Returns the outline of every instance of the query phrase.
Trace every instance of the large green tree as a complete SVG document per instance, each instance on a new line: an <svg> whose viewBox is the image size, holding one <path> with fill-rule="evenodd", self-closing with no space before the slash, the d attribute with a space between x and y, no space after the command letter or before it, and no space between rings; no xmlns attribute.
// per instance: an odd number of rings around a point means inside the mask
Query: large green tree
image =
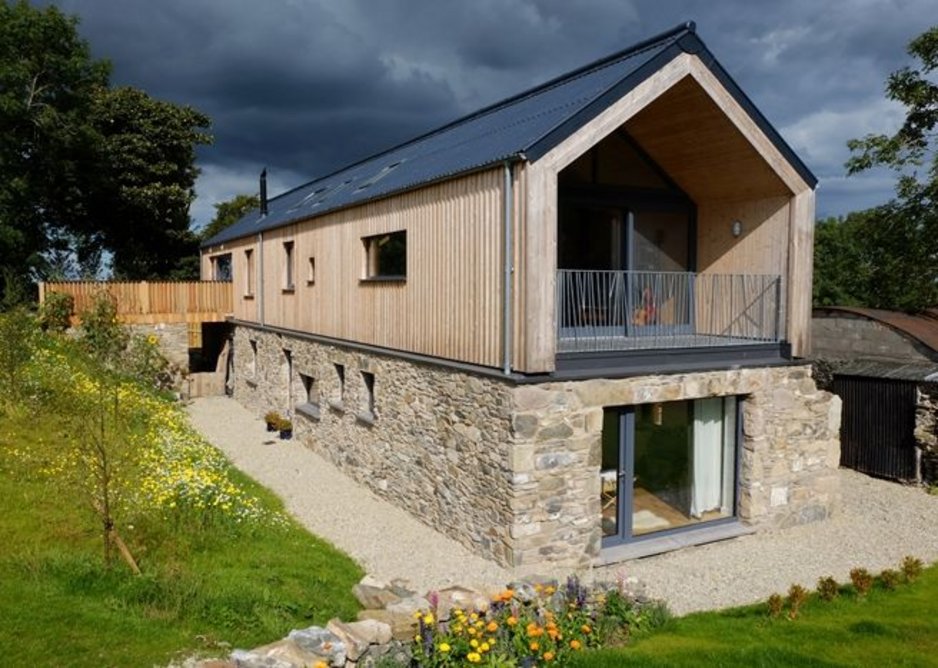
<svg viewBox="0 0 938 668"><path fill-rule="evenodd" d="M75 19L64 15L54 7L36 9L23 2L9 4L4 0L0 5L0 261L5 291L10 289L5 283L40 276L46 268L45 252L64 236L59 231L67 221L82 215L85 204L82 184L84 167L93 153L96 138L94 129L88 121L95 95L107 86L109 64L91 59L87 44L77 36Z"/></svg>
<svg viewBox="0 0 938 668"><path fill-rule="evenodd" d="M122 87L101 92L95 97L92 112L95 129L101 137L93 176L90 180L91 203L87 234L100 234L106 247L113 253L113 268L115 276L132 279L167 277L192 277L179 274L192 273L186 265L198 252L198 236L190 230L189 206L194 198L194 186L198 171L195 165L195 145L210 143L211 137L203 130L211 123L207 117L194 109L157 100L134 88Z"/></svg>
<svg viewBox="0 0 938 668"><path fill-rule="evenodd" d="M189 230L188 208L194 196L195 146L209 142L209 119L195 110L155 100L140 90L109 87L109 63L91 58L88 45L77 33L77 19L50 7L36 8L23 1L0 0L0 288L8 293L11 282L28 282L50 275L75 260L79 265L94 266L103 248L112 255L115 274L128 278L166 277L195 266L196 236Z"/></svg>
<svg viewBox="0 0 938 668"><path fill-rule="evenodd" d="M890 168L897 174L896 197L885 205L838 220L822 221L817 228L815 301L819 304L845 303L915 312L938 304L938 148L938 84L934 81L938 63L938 29L936 25L910 42L908 51L918 66L905 67L889 75L885 96L905 106L906 116L902 125L894 134L873 134L848 142L852 155L846 166L850 175L879 166Z"/></svg>

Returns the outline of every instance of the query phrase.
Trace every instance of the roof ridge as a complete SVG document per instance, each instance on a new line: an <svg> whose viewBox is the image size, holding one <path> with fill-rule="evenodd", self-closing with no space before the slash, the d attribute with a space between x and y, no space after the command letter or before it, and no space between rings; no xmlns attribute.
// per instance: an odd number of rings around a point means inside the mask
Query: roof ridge
<svg viewBox="0 0 938 668"><path fill-rule="evenodd" d="M273 197L270 201L278 200L298 190L327 179L410 145L414 145L428 138L517 102L554 88L563 83L574 80L586 74L606 67L627 57L632 57L655 47L668 40L676 41L679 35L696 32L696 24L692 21L686 21L670 29L611 54L564 73L533 87L502 99L405 141L351 163L299 185Z"/></svg>

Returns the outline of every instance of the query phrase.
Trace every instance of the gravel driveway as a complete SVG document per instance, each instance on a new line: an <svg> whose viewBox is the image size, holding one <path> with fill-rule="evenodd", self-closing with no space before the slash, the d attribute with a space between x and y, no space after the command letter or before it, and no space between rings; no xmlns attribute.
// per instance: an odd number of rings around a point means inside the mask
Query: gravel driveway
<svg viewBox="0 0 938 668"><path fill-rule="evenodd" d="M862 566L873 572L895 566L908 553L929 562L938 561L938 496L929 496L923 490L873 479L851 471L841 470L844 503L840 514L827 522L756 534L595 570L586 576L611 578L620 573L638 577L652 596L665 599L677 614L755 602L798 583L813 589L819 577L829 575L846 582L850 568ZM193 425L244 471L279 495L290 512L311 532L331 542L357 560L367 572L383 580L403 578L422 591L454 584L487 587L501 587L512 578L509 571L470 553L465 547L433 530L344 475L330 463L295 441L278 441L266 432L263 422L233 400L220 396L195 399L189 408Z"/></svg>

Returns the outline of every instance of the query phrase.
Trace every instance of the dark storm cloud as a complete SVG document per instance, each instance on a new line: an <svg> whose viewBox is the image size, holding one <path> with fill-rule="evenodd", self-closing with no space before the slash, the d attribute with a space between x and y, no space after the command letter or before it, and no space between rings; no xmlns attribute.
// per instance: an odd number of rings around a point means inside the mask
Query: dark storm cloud
<svg viewBox="0 0 938 668"><path fill-rule="evenodd" d="M411 137L458 116L688 20L696 19L699 33L726 68L820 178L818 214L841 213L885 200L892 193L891 177L881 174L844 179L845 140L871 132L890 131L899 121L902 111L882 98L886 74L909 61L903 51L909 39L938 21L934 0L887 0L752 2L745 1L553 0L252 0L60 0L62 10L81 16L81 29L96 55L113 60L115 82L137 86L160 98L193 105L213 117L216 144L199 154L203 171L194 215L202 223L211 215L211 203L254 188L258 170L270 167L273 190L292 186Z"/></svg>

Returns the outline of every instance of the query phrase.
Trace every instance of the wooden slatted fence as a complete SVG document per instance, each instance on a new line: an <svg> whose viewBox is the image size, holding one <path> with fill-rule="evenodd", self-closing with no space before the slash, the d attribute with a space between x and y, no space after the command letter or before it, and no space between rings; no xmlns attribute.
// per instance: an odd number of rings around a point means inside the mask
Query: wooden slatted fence
<svg viewBox="0 0 938 668"><path fill-rule="evenodd" d="M173 282L169 281L113 282L76 281L39 283L39 299L41 304L48 294L55 292L69 294L75 300L73 317L90 307L95 295L103 291L110 293L115 299L120 320L128 324L135 324L220 322L232 313L232 283L227 281L213 281Z"/></svg>

